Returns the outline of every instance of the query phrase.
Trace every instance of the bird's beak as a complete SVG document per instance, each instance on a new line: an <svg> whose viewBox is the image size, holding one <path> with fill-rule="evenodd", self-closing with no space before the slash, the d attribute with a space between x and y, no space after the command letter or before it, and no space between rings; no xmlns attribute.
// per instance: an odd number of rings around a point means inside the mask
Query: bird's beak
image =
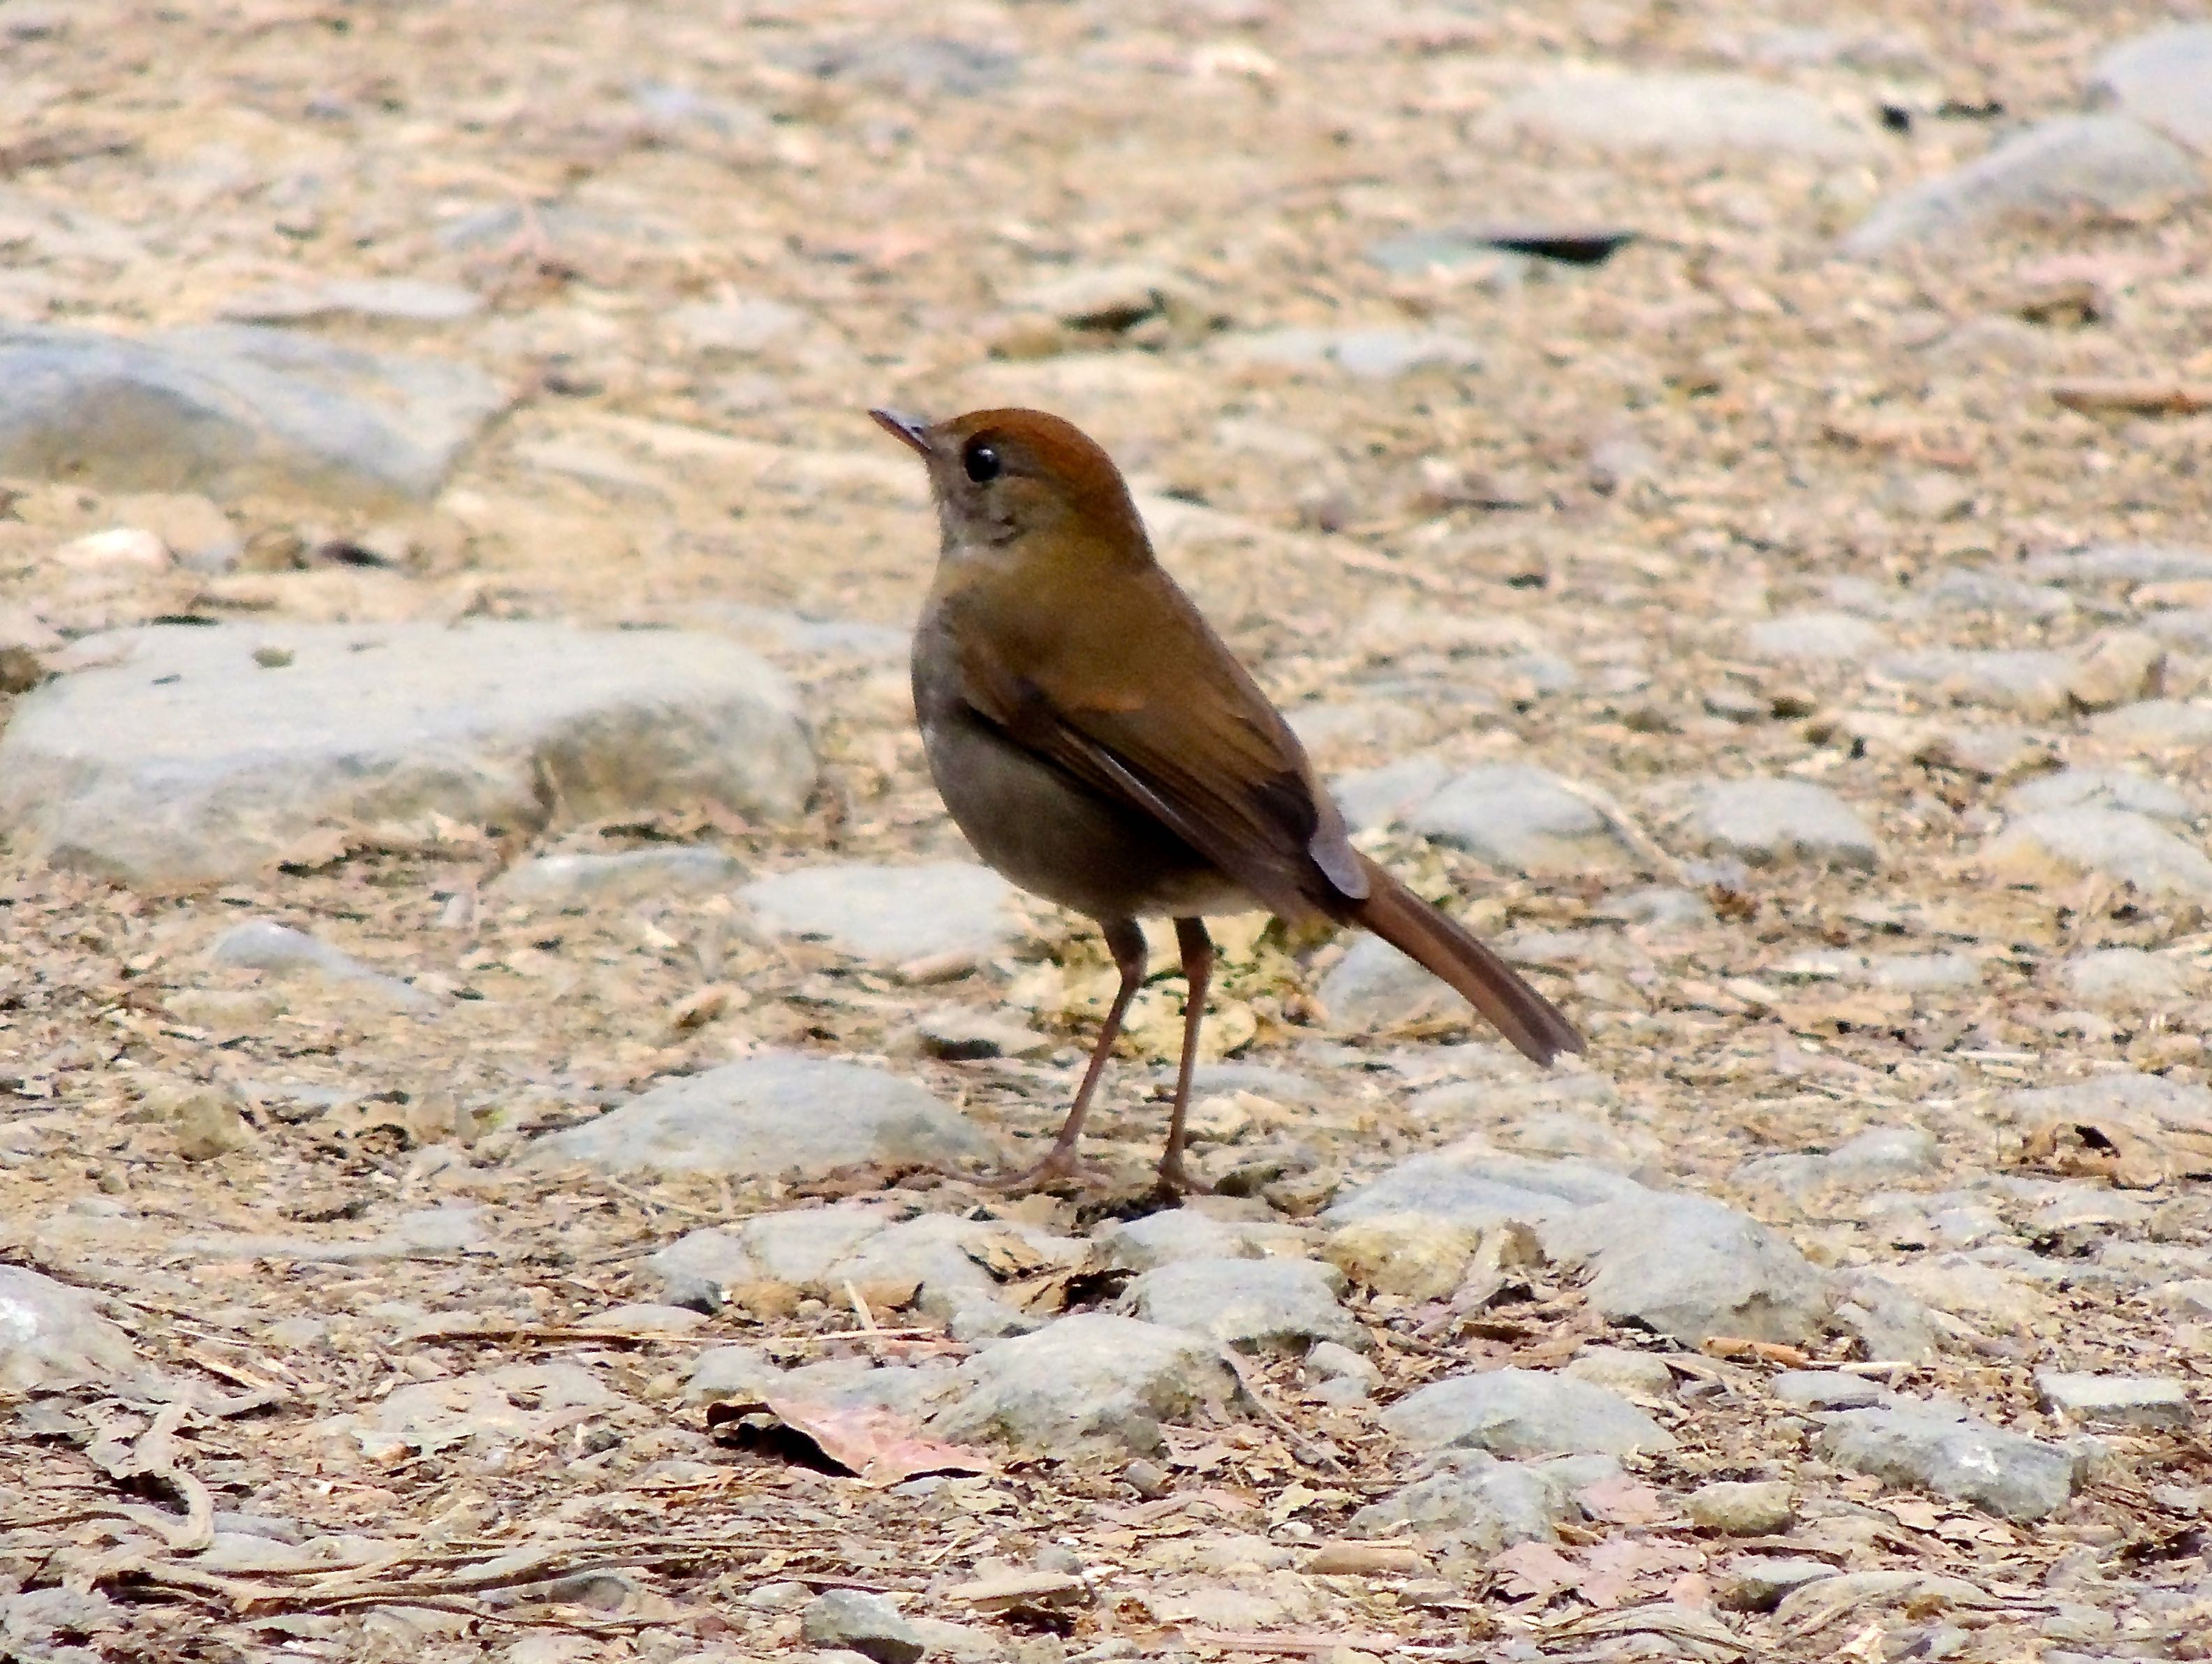
<svg viewBox="0 0 2212 1664"><path fill-rule="evenodd" d="M933 454L933 447L927 434L927 424L920 420L880 408L871 410L869 413L875 422L896 438L926 458Z"/></svg>

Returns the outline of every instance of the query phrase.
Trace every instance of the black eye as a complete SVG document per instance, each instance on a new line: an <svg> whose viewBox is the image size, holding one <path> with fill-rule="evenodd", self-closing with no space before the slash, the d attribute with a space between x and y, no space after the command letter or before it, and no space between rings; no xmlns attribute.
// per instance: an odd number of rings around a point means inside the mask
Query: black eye
<svg viewBox="0 0 2212 1664"><path fill-rule="evenodd" d="M969 441L963 452L963 465L969 478L978 484L987 483L1000 476L1001 462L997 450L986 441L979 439Z"/></svg>

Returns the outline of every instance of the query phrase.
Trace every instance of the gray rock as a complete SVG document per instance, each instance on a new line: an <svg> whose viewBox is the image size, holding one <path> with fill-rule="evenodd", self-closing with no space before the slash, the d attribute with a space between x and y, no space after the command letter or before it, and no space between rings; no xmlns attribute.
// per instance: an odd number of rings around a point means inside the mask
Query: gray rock
<svg viewBox="0 0 2212 1664"><path fill-rule="evenodd" d="M726 1345L708 1349L696 1359L682 1393L686 1403L696 1405L726 1402L751 1402L781 1390L784 1372L757 1347L745 1345Z"/></svg>
<svg viewBox="0 0 2212 1664"><path fill-rule="evenodd" d="M1674 1373L1662 1357L1655 1353L1608 1346L1585 1346L1565 1367L1567 1376L1617 1392L1651 1399L1671 1397L1674 1390Z"/></svg>
<svg viewBox="0 0 2212 1664"><path fill-rule="evenodd" d="M2199 847L2143 815L2117 810L2085 806L2039 811L2019 817L1984 848L1984 864L2006 882L2057 884L2076 882L2086 872L2132 885L2149 896L2191 899L2212 898L2212 862Z"/></svg>
<svg viewBox="0 0 2212 1664"><path fill-rule="evenodd" d="M2089 724L2095 738L2138 750L2192 750L2212 744L2212 705L2192 701L2158 699L2139 701L2099 713Z"/></svg>
<svg viewBox="0 0 2212 1664"><path fill-rule="evenodd" d="M1822 1411L1835 1411L1868 1407L1881 1404L1887 1395L1886 1389L1867 1377L1826 1370L1790 1370L1779 1372L1768 1380L1767 1389L1778 1401L1792 1406Z"/></svg>
<svg viewBox="0 0 2212 1664"><path fill-rule="evenodd" d="M617 853L544 856L518 865L501 875L490 890L501 900L547 911L624 903L665 896L696 896L728 888L744 875L743 864L719 850L696 846L671 846Z"/></svg>
<svg viewBox="0 0 2212 1664"><path fill-rule="evenodd" d="M1690 890L1655 886L1639 889L1610 903L1607 913L1631 924L1661 929L1704 926L1713 922L1715 915L1711 903L1702 895Z"/></svg>
<svg viewBox="0 0 2212 1664"><path fill-rule="evenodd" d="M1832 790L1808 780L1755 779L1711 782L1700 790L1692 814L1692 831L1710 847L1759 865L1798 862L1871 871L1878 862L1880 847L1863 820Z"/></svg>
<svg viewBox="0 0 2212 1664"><path fill-rule="evenodd" d="M793 1175L811 1180L854 1164L928 1165L991 1158L999 1153L995 1142L921 1088L883 1072L842 1061L791 1054L767 1054L664 1084L594 1120L538 1139L523 1157L531 1166L578 1162L610 1172L711 1173L761 1179Z"/></svg>
<svg viewBox="0 0 2212 1664"><path fill-rule="evenodd" d="M1322 1006L1334 1025L1346 1030L1388 1027L1451 1008L1460 997L1439 979L1378 937L1363 934L1353 939L1342 958L1325 974L1316 993Z"/></svg>
<svg viewBox="0 0 2212 1664"><path fill-rule="evenodd" d="M2081 953L2063 963L2060 969L2074 997L2094 1008L2124 1010L2154 1009L2188 997L2191 979L2183 963L2165 956L2136 948L2112 948Z"/></svg>
<svg viewBox="0 0 2212 1664"><path fill-rule="evenodd" d="M1411 817L1412 829L1422 835L1466 851L1499 868L1534 877L1560 877L1621 867L1631 853L1613 824L1597 808L1546 770L1522 764L1492 764L1474 768L1455 778Z"/></svg>
<svg viewBox="0 0 2212 1664"><path fill-rule="evenodd" d="M1868 978L1875 986L1916 993L1929 993L1978 987L1982 981L1982 966L1972 956L1956 952L1878 956L1869 961Z"/></svg>
<svg viewBox="0 0 2212 1664"><path fill-rule="evenodd" d="M2025 563L2021 570L2033 578L2087 586L2149 584L2212 578L2212 551L2183 546L2136 544L2100 544L2071 552L2063 552L2036 557Z"/></svg>
<svg viewBox="0 0 2212 1664"><path fill-rule="evenodd" d="M2009 1521L2029 1521L2043 1518L2066 1503L2076 1481L2076 1460L2070 1452L1998 1428L1958 1410L1925 1402L1899 1401L1887 1406L1843 1412L1830 1422L1817 1441L1821 1455L1838 1465L1894 1484L1913 1485L1981 1507Z"/></svg>
<svg viewBox="0 0 2212 1664"><path fill-rule="evenodd" d="M1544 1230L1545 1250L1556 1260L1590 1260L1597 1268L1586 1290L1591 1306L1612 1321L1630 1321L1692 1345L1717 1333L1796 1344L1819 1334L1832 1303L1826 1278L1786 1240L1756 1220L1707 1197L1646 1192L1643 1196L1583 1210Z"/></svg>
<svg viewBox="0 0 2212 1664"><path fill-rule="evenodd" d="M1955 703L1989 706L2039 717L2059 716L2069 708L2069 687L2075 672L2074 662L2064 654L2045 649L1973 650L1942 648L1887 655L1875 660L1870 669L1880 678L1920 689Z"/></svg>
<svg viewBox="0 0 2212 1664"><path fill-rule="evenodd" d="M1411 1157L1336 1201L1322 1218L1331 1227L1385 1215L1404 1213L1431 1215L1478 1230L1511 1221L1541 1228L1571 1218L1594 1204L1622 1205L1653 1193L1634 1181L1588 1161L1542 1159L1510 1156L1479 1145Z"/></svg>
<svg viewBox="0 0 2212 1664"><path fill-rule="evenodd" d="M2046 1409L2077 1420L2144 1429L2178 1430L2189 1427L2194 1418L2185 1382L2180 1379L2042 1371L2035 1376L2041 1400Z"/></svg>
<svg viewBox="0 0 2212 1664"><path fill-rule="evenodd" d="M1428 1464L1420 1478L1358 1511L1349 1522L1349 1532L1360 1538L1395 1537L1402 1532L1426 1541L1461 1545L1476 1553L1492 1554L1518 1542L1553 1540L1558 1524L1575 1513L1566 1485L1536 1467L1499 1460L1482 1449L1447 1450Z"/></svg>
<svg viewBox="0 0 2212 1664"><path fill-rule="evenodd" d="M927 1214L888 1227L867 1238L821 1276L827 1291L841 1291L847 1282L863 1288L878 1283L917 1282L915 1304L924 1315L951 1327L963 1339L986 1333L1024 1333L1036 1325L1000 1305L998 1281L981 1262L998 1239L1013 1237L1039 1265L1070 1264L1084 1252L1084 1243L999 1222L972 1220L946 1214Z"/></svg>
<svg viewBox="0 0 2212 1664"><path fill-rule="evenodd" d="M831 1588L810 1601L801 1609L801 1638L811 1645L855 1652L879 1664L916 1664L927 1650L921 1634L887 1598L876 1594Z"/></svg>
<svg viewBox="0 0 2212 1664"><path fill-rule="evenodd" d="M1371 1344L1364 1330L1338 1303L1346 1278L1335 1266L1310 1259L1184 1259L1143 1273L1130 1285L1125 1297L1135 1316L1166 1327L1193 1333L1240 1349L1304 1350L1321 1339L1362 1348Z"/></svg>
<svg viewBox="0 0 2212 1664"><path fill-rule="evenodd" d="M20 701L0 744L0 824L48 859L145 884L192 884L244 878L336 830L441 816L465 823L537 832L553 823L635 817L707 801L769 820L795 814L812 786L815 768L790 684L750 653L713 637L485 622L462 626L272 624L150 627L92 639L113 660L54 680ZM290 655L282 669L263 668L254 656L266 648Z"/></svg>
<svg viewBox="0 0 2212 1664"><path fill-rule="evenodd" d="M2034 618L2051 619L2065 616L2075 610L2075 602L2063 590L2048 586L2026 583L1999 573L1975 568L1951 568L1942 572L1924 591L1931 601L1966 610L2014 614Z"/></svg>
<svg viewBox="0 0 2212 1664"><path fill-rule="evenodd" d="M436 325L459 321L483 310L483 299L473 291L456 285L403 278L334 278L313 286L277 287L235 296L223 302L219 312L227 321L246 324L298 324L346 319L386 323Z"/></svg>
<svg viewBox="0 0 2212 1664"><path fill-rule="evenodd" d="M1871 1127L1839 1145L1824 1157L1824 1163L1832 1175L1844 1181L1863 1183L1906 1177L1931 1169L1939 1159L1938 1144L1932 1134L1914 1126Z"/></svg>
<svg viewBox="0 0 2212 1664"><path fill-rule="evenodd" d="M918 97L939 94L971 98L1011 87L1021 78L1021 56L1003 47L934 35L902 35L866 33L833 42L816 41L775 54L793 66L818 78L854 82Z"/></svg>
<svg viewBox="0 0 2212 1664"><path fill-rule="evenodd" d="M2212 608L2185 608L2153 613L2141 620L2141 628L2148 635L2202 652L2212 648Z"/></svg>
<svg viewBox="0 0 2212 1664"><path fill-rule="evenodd" d="M1224 338L1216 350L1231 362L1328 366L1364 380L1383 380L1424 369L1479 370L1483 361L1480 348L1468 337L1451 333L1378 326L1346 329L1290 328Z"/></svg>
<svg viewBox="0 0 2212 1664"><path fill-rule="evenodd" d="M1418 755L1378 767L1341 775L1332 782L1332 791L1348 826L1357 832L1395 824L1433 798L1449 779L1449 770L1440 759Z"/></svg>
<svg viewBox="0 0 2212 1664"><path fill-rule="evenodd" d="M997 1435L1054 1454L1077 1445L1114 1445L1143 1453L1162 1447L1161 1423L1184 1418L1203 1402L1226 1400L1235 1382L1211 1342L1175 1330L1108 1314L1085 1313L1061 1318L1040 1332L991 1345L961 1367L967 1394L932 1419L937 1435L955 1439Z"/></svg>
<svg viewBox="0 0 2212 1664"><path fill-rule="evenodd" d="M70 480L105 490L198 491L222 501L259 493L293 494L368 509L429 499L483 426L509 403L509 392L480 371L460 362L366 353L283 330L220 325L131 339L78 331L9 325L0 331L0 476Z"/></svg>
<svg viewBox="0 0 2212 1664"><path fill-rule="evenodd" d="M1116 1222L1099 1235L1109 1262L1117 1267L1142 1272L1182 1260L1257 1258L1264 1252L1256 1228L1249 1223L1223 1221L1189 1205L1160 1211L1134 1220Z"/></svg>
<svg viewBox="0 0 2212 1664"><path fill-rule="evenodd" d="M1554 143L1582 145L1616 153L1718 154L1759 160L1780 155L1838 162L1863 158L1873 149L1869 134L1844 122L1824 103L1797 89L1749 76L1694 72L1583 73L1554 76L1507 99L1490 120L1494 130L1524 132Z"/></svg>
<svg viewBox="0 0 2212 1664"><path fill-rule="evenodd" d="M755 1216L738 1228L744 1250L762 1278L811 1287L825 1284L833 1267L892 1224L895 1217L889 1209L866 1202L853 1202L822 1208L786 1210Z"/></svg>
<svg viewBox="0 0 2212 1664"><path fill-rule="evenodd" d="M728 301L698 301L678 307L668 313L666 321L693 349L706 353L745 356L759 354L806 331L812 320L799 309L762 297L747 297Z"/></svg>
<svg viewBox="0 0 2212 1664"><path fill-rule="evenodd" d="M82 1385L109 1385L139 1370L137 1355L124 1331L99 1314L90 1297L80 1290L20 1266L0 1264L0 1394L12 1397L64 1390Z"/></svg>
<svg viewBox="0 0 2212 1664"><path fill-rule="evenodd" d="M276 979L310 974L347 991L402 1010L426 1012L438 1010L441 1002L402 980L385 975L342 950L307 933L270 919L246 920L225 932L210 948L209 957L219 966L260 970Z"/></svg>
<svg viewBox="0 0 2212 1664"><path fill-rule="evenodd" d="M1759 659L1816 663L1859 663L1873 657L1887 647L1887 637L1875 624L1844 612L1813 611L1784 615L1751 623L1745 631L1746 647L1752 655Z"/></svg>
<svg viewBox="0 0 2212 1664"><path fill-rule="evenodd" d="M2194 820L2197 811L2185 795L2162 780L2124 768L2067 768L2027 780L2008 792L2003 802L2008 813L2021 814L2087 806L2121 810L2179 823Z"/></svg>
<svg viewBox="0 0 2212 1664"><path fill-rule="evenodd" d="M823 941L855 957L890 964L951 954L988 955L1018 941L1024 928L1013 887L992 870L970 861L941 861L908 865L841 863L804 868L758 879L737 893L764 925L776 932Z"/></svg>
<svg viewBox="0 0 2212 1664"><path fill-rule="evenodd" d="M2178 24L2140 35L2109 48L2094 66L2087 87L2093 99L2118 106L2123 113L2204 155L2212 155L2212 24Z"/></svg>
<svg viewBox="0 0 2212 1664"><path fill-rule="evenodd" d="M2139 209L2147 202L2194 199L2204 194L2205 182L2188 151L2136 120L2119 115L2100 114L2050 118L2001 141L1984 156L1959 168L1916 184L1880 205L1843 240L1844 252L1859 258L1877 257L1909 246L1960 243L2011 221L2058 222L2087 211L2120 212Z"/></svg>
<svg viewBox="0 0 2212 1664"><path fill-rule="evenodd" d="M1808 1584L1835 1577L1837 1569L1827 1561L1800 1557L1761 1555L1744 1555L1729 1564L1720 1593L1720 1604L1729 1610L1753 1612L1772 1612L1790 1593Z"/></svg>
<svg viewBox="0 0 2212 1664"><path fill-rule="evenodd" d="M951 1366L940 1361L915 1367L878 1363L866 1357L822 1359L787 1370L777 1384L781 1394L840 1409L884 1410L918 1421L960 1388L957 1376Z"/></svg>
<svg viewBox="0 0 2212 1664"><path fill-rule="evenodd" d="M1601 1454L1617 1456L1673 1449L1676 1442L1656 1421L1618 1394L1574 1377L1510 1368L1446 1378L1418 1389L1383 1411L1381 1422L1395 1437L1417 1448L1472 1448L1504 1456Z"/></svg>
<svg viewBox="0 0 2212 1664"><path fill-rule="evenodd" d="M1755 1482L1719 1481L1700 1486L1686 1498L1686 1508L1694 1523L1701 1528L1731 1536L1765 1536L1787 1531L1796 1520L1796 1505L1791 1486L1786 1480Z"/></svg>

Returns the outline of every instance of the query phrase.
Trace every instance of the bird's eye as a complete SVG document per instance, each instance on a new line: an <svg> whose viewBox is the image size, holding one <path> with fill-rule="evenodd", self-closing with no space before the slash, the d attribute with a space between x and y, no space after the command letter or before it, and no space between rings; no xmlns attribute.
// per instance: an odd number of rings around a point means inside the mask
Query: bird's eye
<svg viewBox="0 0 2212 1664"><path fill-rule="evenodd" d="M962 459L964 470L969 478L977 483L985 483L997 477L1001 471L1001 459L995 447L981 440L972 440L964 447Z"/></svg>

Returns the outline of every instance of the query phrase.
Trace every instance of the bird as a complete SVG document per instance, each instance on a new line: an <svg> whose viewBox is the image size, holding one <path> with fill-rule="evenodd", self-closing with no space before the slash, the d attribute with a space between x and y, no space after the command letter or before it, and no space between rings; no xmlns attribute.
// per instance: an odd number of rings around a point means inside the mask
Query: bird
<svg viewBox="0 0 2212 1664"><path fill-rule="evenodd" d="M1321 919L1373 932L1455 988L1520 1052L1541 1066L1585 1046L1568 1019L1483 943L1352 845L1344 817L1287 722L1158 561L1124 477L1103 448L1064 418L1025 408L981 410L933 423L878 408L869 415L926 465L940 532L940 554L912 644L911 687L928 767L947 811L981 859L1019 888L1097 920L1121 978L1067 1114L1045 1157L1007 1182L1036 1184L1079 1176L1079 1140L1102 1073L1147 967L1142 919L1171 919L1188 987L1180 1060L1158 1185L1169 1195L1203 1187L1186 1164L1187 1113L1214 952L1205 915L1265 908L1293 923Z"/></svg>

